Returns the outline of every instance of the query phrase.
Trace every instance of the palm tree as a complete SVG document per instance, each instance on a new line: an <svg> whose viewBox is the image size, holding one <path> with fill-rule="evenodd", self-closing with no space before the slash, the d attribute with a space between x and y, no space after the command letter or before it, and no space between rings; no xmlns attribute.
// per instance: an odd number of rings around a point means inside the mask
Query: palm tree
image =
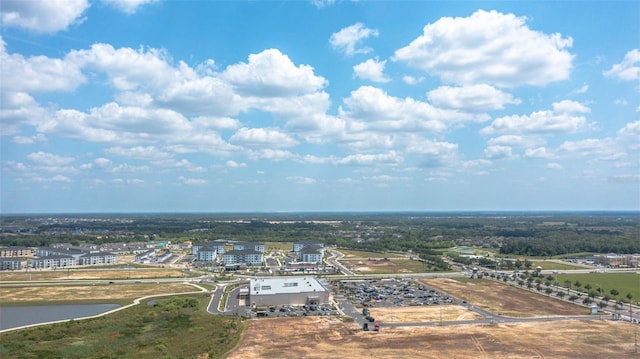
<svg viewBox="0 0 640 359"><path fill-rule="evenodd" d="M592 287L591 285L587 283L587 284L584 285L584 289L588 292Z"/></svg>

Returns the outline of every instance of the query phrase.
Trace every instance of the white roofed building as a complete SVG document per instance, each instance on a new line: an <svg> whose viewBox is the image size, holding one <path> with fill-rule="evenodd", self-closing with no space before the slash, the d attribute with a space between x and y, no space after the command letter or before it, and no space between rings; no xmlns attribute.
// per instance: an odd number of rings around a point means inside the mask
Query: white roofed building
<svg viewBox="0 0 640 359"><path fill-rule="evenodd" d="M294 277L255 278L250 280L249 295L249 303L253 306L286 305L303 305L324 304L329 302L329 292L314 276L298 276Z"/></svg>

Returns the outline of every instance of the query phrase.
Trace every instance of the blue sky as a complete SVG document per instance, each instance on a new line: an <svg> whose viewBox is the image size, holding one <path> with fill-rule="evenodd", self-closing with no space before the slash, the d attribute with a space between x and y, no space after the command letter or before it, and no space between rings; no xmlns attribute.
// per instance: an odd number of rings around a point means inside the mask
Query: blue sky
<svg viewBox="0 0 640 359"><path fill-rule="evenodd" d="M1 0L0 81L1 213L104 212L179 212L476 210L640 210L640 3L636 1L521 1L497 2L381 1L232 1L72 0L67 1Z"/></svg>

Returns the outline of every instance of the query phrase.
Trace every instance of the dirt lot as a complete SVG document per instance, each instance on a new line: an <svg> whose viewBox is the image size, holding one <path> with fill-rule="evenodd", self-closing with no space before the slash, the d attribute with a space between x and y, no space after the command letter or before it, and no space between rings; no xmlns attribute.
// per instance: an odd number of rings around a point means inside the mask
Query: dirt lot
<svg viewBox="0 0 640 359"><path fill-rule="evenodd" d="M53 279L65 280L66 279L125 279L129 278L134 279L177 277L185 276L184 271L173 269L76 269L60 269L56 270L40 270L0 272L0 281L48 280Z"/></svg>
<svg viewBox="0 0 640 359"><path fill-rule="evenodd" d="M589 314L589 309L578 305L548 297L546 295L534 293L497 282L485 280L463 282L453 279L440 278L436 279L424 279L420 281L456 297L467 301L472 304L496 314L514 317L540 317L551 316L584 315Z"/></svg>
<svg viewBox="0 0 640 359"><path fill-rule="evenodd" d="M122 299L132 299L154 294L164 294L197 291L193 286L185 284L163 284L159 285L155 284L117 285L100 285L94 286L90 285L70 286L46 286L24 287L4 287L0 288L0 301L5 302L11 302L71 300Z"/></svg>
<svg viewBox="0 0 640 359"><path fill-rule="evenodd" d="M405 323L414 322L430 322L443 320L444 321L469 320L478 319L482 319L482 316L461 306L455 305L440 305L438 306L421 306L399 307L378 307L370 308L370 315L382 323L401 322Z"/></svg>
<svg viewBox="0 0 640 359"><path fill-rule="evenodd" d="M362 273L400 273L398 274L407 273L413 273L425 270L424 269L424 264L418 261L414 261L407 259L389 259L387 260L370 258L372 259L348 260L343 260L342 262L355 272Z"/></svg>
<svg viewBox="0 0 640 359"><path fill-rule="evenodd" d="M634 354L634 332L640 329L627 323L603 321L571 321L518 324L476 325L433 327L383 328L380 333L357 330L354 323L343 323L340 319L321 317L298 318L256 319L252 320L238 347L227 357L237 359L271 358L454 358L640 358L640 354Z"/></svg>

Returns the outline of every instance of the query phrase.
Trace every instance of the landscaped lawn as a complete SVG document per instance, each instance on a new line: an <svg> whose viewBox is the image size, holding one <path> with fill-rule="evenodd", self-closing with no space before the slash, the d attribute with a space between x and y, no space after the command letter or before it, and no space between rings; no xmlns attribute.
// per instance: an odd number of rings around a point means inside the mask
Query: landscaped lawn
<svg viewBox="0 0 640 359"><path fill-rule="evenodd" d="M640 300L640 274L634 273L586 273L584 274L558 274L557 276L560 286L564 286L565 281L571 281L572 285L572 289L575 289L574 282L579 281L582 285L582 289L587 284L591 285L592 290L596 290L602 285L603 293L604 294L611 296L610 291L615 288L620 293L617 298L627 301L626 297L627 293L631 293L633 297L632 301L635 302Z"/></svg>
<svg viewBox="0 0 640 359"><path fill-rule="evenodd" d="M157 299L149 304L145 303L102 317L19 330L0 334L0 358L131 358L135 359L154 358L194 358L198 357L217 358L223 357L238 341L246 323L240 317L218 316L206 312L209 296L198 295Z"/></svg>

